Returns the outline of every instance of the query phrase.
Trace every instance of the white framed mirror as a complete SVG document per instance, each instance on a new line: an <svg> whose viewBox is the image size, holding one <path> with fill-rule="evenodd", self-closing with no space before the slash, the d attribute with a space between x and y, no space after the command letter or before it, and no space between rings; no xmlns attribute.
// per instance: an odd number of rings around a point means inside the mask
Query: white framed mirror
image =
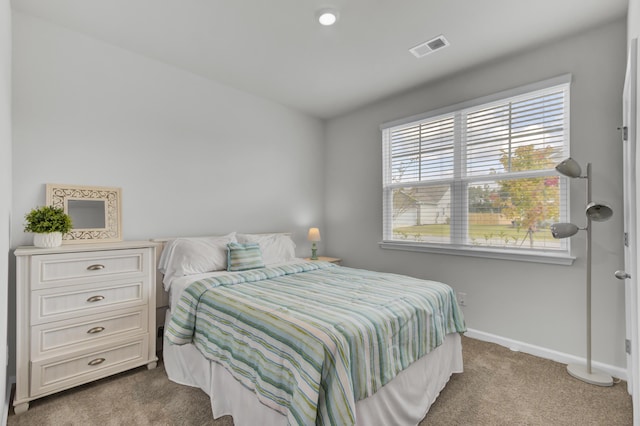
<svg viewBox="0 0 640 426"><path fill-rule="evenodd" d="M46 204L56 207L63 208L65 212L71 216L73 228L69 233L63 235L63 244L76 243L95 243L122 240L121 229L121 189L114 187L102 187L56 184L46 184Z"/></svg>

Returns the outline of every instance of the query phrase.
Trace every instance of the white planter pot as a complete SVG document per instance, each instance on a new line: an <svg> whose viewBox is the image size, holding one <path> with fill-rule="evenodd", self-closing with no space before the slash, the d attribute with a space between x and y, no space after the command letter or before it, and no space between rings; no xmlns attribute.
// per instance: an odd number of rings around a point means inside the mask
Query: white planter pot
<svg viewBox="0 0 640 426"><path fill-rule="evenodd" d="M57 247L62 244L62 232L55 232L51 233L34 233L34 246L42 248L48 248Z"/></svg>

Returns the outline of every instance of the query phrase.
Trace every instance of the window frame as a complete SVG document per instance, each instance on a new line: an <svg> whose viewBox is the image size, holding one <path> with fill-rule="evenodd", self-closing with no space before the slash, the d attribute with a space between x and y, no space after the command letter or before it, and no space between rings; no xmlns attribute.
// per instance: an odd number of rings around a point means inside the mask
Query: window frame
<svg viewBox="0 0 640 426"><path fill-rule="evenodd" d="M467 241L455 240L455 236L462 234L453 230L466 230L469 213L466 207L465 213L456 215L451 224L451 243L407 241L385 238L391 235L393 204L393 196L385 196L384 191L391 191L395 187L418 187L413 183L391 183L392 168L391 164L390 143L387 130L404 125L417 124L422 121L433 120L450 115L456 120L460 119L459 115L473 108L502 102L538 91L550 89L560 86L566 86L565 118L567 124L564 129L564 155L569 156L570 146L570 92L571 74L565 74L560 76L496 93L428 112L384 123L380 126L383 136L382 144L383 200L383 239L378 245L384 249L402 250L509 260L514 260L565 265L571 265L575 259L571 254L570 239L563 239L560 250L530 249L514 249L486 246L470 246ZM459 132L455 132L454 141L454 177L441 180L452 185L451 206L461 208L468 204L467 190L456 188L457 184L465 188L475 182L496 180L485 176L462 176L459 169L464 163L458 156L467 149L459 149L461 144L465 143ZM569 205L569 184L567 178L560 176L560 220L569 221L570 216ZM519 174L523 178L532 176L549 175L549 169L536 171L510 172L509 178ZM424 186L435 186L438 180L425 181Z"/></svg>

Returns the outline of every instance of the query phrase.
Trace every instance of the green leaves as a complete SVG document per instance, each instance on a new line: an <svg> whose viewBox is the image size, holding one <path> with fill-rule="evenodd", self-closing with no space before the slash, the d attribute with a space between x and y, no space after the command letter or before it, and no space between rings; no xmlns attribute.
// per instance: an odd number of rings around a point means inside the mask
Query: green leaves
<svg viewBox="0 0 640 426"><path fill-rule="evenodd" d="M501 209L501 213L508 218L516 221L524 227L534 230L539 222L559 218L560 198L560 193L557 176L547 176L497 181L499 182L501 196L497 203ZM525 171L545 169L552 169L554 165L553 155L554 151L552 147L535 148L533 144L517 147L513 154L509 155L505 152L500 160L504 167L512 171Z"/></svg>
<svg viewBox="0 0 640 426"><path fill-rule="evenodd" d="M25 217L26 223L24 227L24 232L43 233L60 232L64 234L70 231L72 227L71 217L62 210L64 209L51 206L42 206L31 210Z"/></svg>

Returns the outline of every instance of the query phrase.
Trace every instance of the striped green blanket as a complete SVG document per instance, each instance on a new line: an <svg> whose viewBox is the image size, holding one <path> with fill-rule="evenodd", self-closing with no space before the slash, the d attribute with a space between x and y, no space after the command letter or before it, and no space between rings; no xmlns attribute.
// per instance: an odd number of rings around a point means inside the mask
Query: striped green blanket
<svg viewBox="0 0 640 426"><path fill-rule="evenodd" d="M464 321L451 288L445 284L397 275L340 267L324 262L305 262L281 267L265 268L205 279L191 284L184 292L166 329L166 339L173 344L193 343L209 359L221 364L242 384L253 391L261 402L286 416L291 425L354 425L356 401L370 396L412 363L441 344L446 334L465 331Z"/></svg>

